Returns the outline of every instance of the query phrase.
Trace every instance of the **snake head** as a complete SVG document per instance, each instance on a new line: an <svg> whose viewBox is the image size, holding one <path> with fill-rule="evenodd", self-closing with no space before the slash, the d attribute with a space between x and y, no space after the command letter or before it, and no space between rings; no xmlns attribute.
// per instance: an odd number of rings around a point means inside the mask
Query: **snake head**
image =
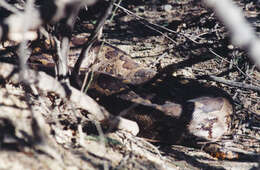
<svg viewBox="0 0 260 170"><path fill-rule="evenodd" d="M230 133L231 123L231 116L233 112L233 109L231 104L226 98L220 97L202 97L194 99L188 101L194 103L194 108L191 119L190 123L189 123L187 128L189 132L190 133L198 137L205 139L209 141L214 141L219 139L224 135Z"/></svg>

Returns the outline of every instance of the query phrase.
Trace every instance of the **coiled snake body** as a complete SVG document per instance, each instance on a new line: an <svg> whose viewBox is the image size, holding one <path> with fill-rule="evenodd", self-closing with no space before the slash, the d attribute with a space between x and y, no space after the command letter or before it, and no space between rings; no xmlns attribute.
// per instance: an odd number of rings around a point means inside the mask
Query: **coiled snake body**
<svg viewBox="0 0 260 170"><path fill-rule="evenodd" d="M126 117L137 122L140 128L140 136L156 141L168 143L181 143L184 141L192 142L196 139L210 141L215 141L219 139L224 135L230 133L231 116L233 111L231 103L221 90L211 87L207 87L194 81L186 83L184 79L178 79L170 76L162 77L156 77L157 73L151 69L143 67L132 59L129 55L115 47L104 43L96 43L90 51L86 62L82 64L81 70L85 71L89 69L94 70L93 79L88 90L89 95L94 98L110 112L113 114L118 114L123 112ZM45 65L49 65L53 64L52 59L44 54L31 56L30 62L40 62ZM69 64L72 68L75 62L76 52L71 50ZM76 43L72 41L72 49ZM95 61L91 63L88 61ZM42 58L48 58L43 60Z"/></svg>

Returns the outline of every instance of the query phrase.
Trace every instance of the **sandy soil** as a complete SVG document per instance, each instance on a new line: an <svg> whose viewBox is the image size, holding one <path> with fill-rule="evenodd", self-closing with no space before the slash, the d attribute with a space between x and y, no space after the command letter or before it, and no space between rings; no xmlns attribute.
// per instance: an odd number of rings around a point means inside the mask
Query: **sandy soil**
<svg viewBox="0 0 260 170"><path fill-rule="evenodd" d="M122 6L133 12L134 15L127 14L119 9L115 13L114 18L107 23L103 31L103 40L108 43L119 48L128 53L139 63L156 70L161 69L171 64L176 64L176 69L172 76L201 82L209 85L218 87L226 91L233 98L235 111L233 119L233 130L232 135L225 137L219 144L230 151L242 153L238 160L219 160L199 149L186 146L174 145L154 145L139 137L134 136L127 132L119 131L105 135L101 134L97 135L89 134L87 130L89 120L85 111L76 108L74 104L62 99L51 93L42 93L38 96L35 96L21 85L16 85L10 82L0 79L0 142L1 146L0 159L0 169L98 169L134 169L138 170L153 169L260 169L260 99L259 92L243 88L239 88L203 78L204 75L213 75L233 81L260 86L260 73L249 59L246 52L234 46L229 38L228 32L211 11L198 1L184 0L167 0L163 1L138 1L122 2ZM255 4L245 0L234 1L242 8L246 16L258 33L260 29L259 16L259 8ZM91 27L91 23L81 17L75 28L75 35L87 28ZM40 127L36 127L32 114L36 117ZM172 33L168 32L165 28L172 29ZM136 16L144 17L139 20Z"/></svg>

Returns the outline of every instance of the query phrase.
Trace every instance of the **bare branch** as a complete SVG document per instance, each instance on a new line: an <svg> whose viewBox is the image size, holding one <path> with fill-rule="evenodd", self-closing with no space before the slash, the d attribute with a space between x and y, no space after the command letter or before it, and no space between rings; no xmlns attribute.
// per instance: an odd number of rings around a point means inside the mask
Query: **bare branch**
<svg viewBox="0 0 260 170"><path fill-rule="evenodd" d="M75 64L74 69L73 68L71 79L72 79L75 86L81 86L82 84L83 83L79 82L78 77L77 77L79 73L80 67L82 63L86 56L88 56L88 53L94 43L95 43L102 31L102 29L108 16L111 14L114 2L115 2L115 0L111 0L109 5L104 13L99 19L99 20L95 26L95 28L91 34L91 35L88 40L83 46L82 50L78 59Z"/></svg>
<svg viewBox="0 0 260 170"><path fill-rule="evenodd" d="M20 12L18 9L9 4L5 1L0 1L0 6L1 6L10 11L17 14Z"/></svg>
<svg viewBox="0 0 260 170"><path fill-rule="evenodd" d="M231 86L241 88L252 90L258 92L260 92L260 87L258 86L251 85L239 82L237 82L229 80L223 79L225 78L218 77L211 75L208 75L204 76L196 77L199 79L205 79L218 82L221 83Z"/></svg>
<svg viewBox="0 0 260 170"><path fill-rule="evenodd" d="M260 67L260 41L255 34L255 33L252 27L246 20L243 15L242 12L232 1L228 0L204 0L205 4L207 5L214 10L219 18L224 24L230 32L231 34L233 43L241 48L242 48L246 49L249 53L251 57L258 67L259 69Z"/></svg>
<svg viewBox="0 0 260 170"><path fill-rule="evenodd" d="M68 87L70 91L70 96L67 96L67 95L62 85L56 80L52 77L41 71L36 73L35 71L28 69L28 77L31 76L37 75L37 82L36 87L38 87L41 91L46 92L50 91L54 92L60 96L62 98L67 98L74 103L79 107L86 110L87 111L92 114L91 118L94 120L100 121L105 119L108 118L109 114L105 109L101 107L91 98L85 94L80 92L80 91L72 87ZM2 63L0 63L0 77L7 80L9 79L14 83L19 83L19 76L16 71L18 71L16 67L10 64Z"/></svg>
<svg viewBox="0 0 260 170"><path fill-rule="evenodd" d="M90 5L94 4L97 0L45 0L40 2L41 4L38 10L34 8L30 11L29 17L26 12L19 12L13 7L4 1L0 1L0 6L5 8L14 13L3 20L3 24L9 28L7 29L3 29L3 25L0 24L0 41L3 37L3 35L7 35L7 38L14 41L20 42L24 40L32 40L37 38L36 30L44 23L54 23L58 21L63 18L73 15L73 14L68 12L67 8L74 9L78 9L85 5ZM28 27L27 32L23 32L24 26L24 21L28 21ZM9 32L3 32L7 30ZM74 10L71 10L72 13Z"/></svg>

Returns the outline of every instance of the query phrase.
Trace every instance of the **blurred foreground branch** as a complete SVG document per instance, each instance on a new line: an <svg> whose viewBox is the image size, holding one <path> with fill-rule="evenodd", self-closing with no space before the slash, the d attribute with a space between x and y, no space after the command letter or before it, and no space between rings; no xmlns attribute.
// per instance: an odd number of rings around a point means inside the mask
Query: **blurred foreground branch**
<svg viewBox="0 0 260 170"><path fill-rule="evenodd" d="M23 12L17 9L12 5L4 1L0 1L0 6L7 11L13 13L5 18L1 18L2 22L0 22L0 40L4 40L7 39L15 41L20 42L24 40L33 40L37 38L37 29L42 25L48 23L55 23L63 19L68 19L76 9L84 6L88 6L93 4L98 0L45 0L43 1L39 1L39 6L36 8L35 6L28 11ZM24 24L28 24L27 25L28 30L24 30ZM26 12L30 13L29 19Z"/></svg>
<svg viewBox="0 0 260 170"><path fill-rule="evenodd" d="M37 80L35 86L42 92L53 92L63 99L66 98L69 100L79 108L83 109L90 113L87 117L94 121L107 123L114 128L124 130L130 132L135 135L139 132L139 128L136 122L123 118L119 116L113 117L104 107L100 106L91 98L87 95L74 88L70 86L68 87L70 92L70 96L67 96L67 93L59 81L54 78L41 71L37 72L30 69L28 69L28 77L33 77L37 75ZM4 63L0 63L0 78L5 80L9 80L15 84L19 83L19 71L17 67L11 64Z"/></svg>
<svg viewBox="0 0 260 170"><path fill-rule="evenodd" d="M253 29L244 17L242 11L230 0L204 0L207 6L208 6L213 9L218 17L223 23L231 33L232 41L235 45L248 51L249 54L252 60L254 61L258 68L260 68L260 41L258 37L256 35Z"/></svg>
<svg viewBox="0 0 260 170"><path fill-rule="evenodd" d="M70 101L74 103L79 107L86 110L87 111L93 115L91 116L93 120L100 121L105 119L108 118L109 113L104 109L99 106L94 100L85 94L82 93L78 90L72 87L69 87L70 92L70 96L66 96L66 92L62 85L56 80L52 77L43 72L40 71L38 72L28 69L28 77L33 77L37 75L36 87L40 89L40 91L47 92L54 92L62 98L66 98L67 97ZM0 63L0 77L6 80L12 80L10 81L16 84L19 83L19 76L17 67L13 65L5 63Z"/></svg>

